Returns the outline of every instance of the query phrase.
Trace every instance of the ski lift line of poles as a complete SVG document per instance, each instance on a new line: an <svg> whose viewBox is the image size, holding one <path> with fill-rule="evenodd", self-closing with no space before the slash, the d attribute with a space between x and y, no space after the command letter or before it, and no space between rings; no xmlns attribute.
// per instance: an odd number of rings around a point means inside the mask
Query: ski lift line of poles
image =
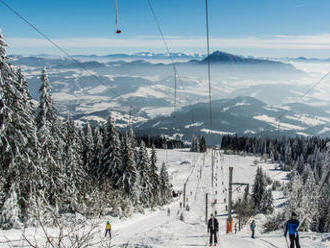
<svg viewBox="0 0 330 248"><path fill-rule="evenodd" d="M27 24L31 27L40 35L62 53L67 57L70 59L84 71L94 78L95 79L101 84L104 86L107 86L98 76L88 70L80 61L76 59L59 45L50 38L35 25L17 11L14 9L3 0L0 0L0 4L1 3L8 9ZM114 90L110 88L109 90L113 95L113 97L119 97L120 95ZM81 90L82 90L80 86L76 83L77 87ZM128 104L130 108L133 108L132 104ZM135 116L134 117L138 118L141 116ZM133 116L131 113L130 118ZM75 92L73 94L76 96Z"/></svg>
<svg viewBox="0 0 330 248"><path fill-rule="evenodd" d="M208 15L208 0L205 0L206 19L206 29L207 47L207 55L208 73L208 77L209 95L209 116L210 126L212 129L212 111L211 94L211 82L210 63L210 59L209 54L210 56L209 36L209 32Z"/></svg>
<svg viewBox="0 0 330 248"><path fill-rule="evenodd" d="M170 50L168 44L166 40L163 32L156 14L154 10L152 5L151 0L147 0L148 5L152 14L154 21L157 27L160 34L161 38L163 42L167 53L170 58L173 69L174 75L174 118L175 116L176 107L177 95L177 73L176 64L174 60L172 54L171 56Z"/></svg>

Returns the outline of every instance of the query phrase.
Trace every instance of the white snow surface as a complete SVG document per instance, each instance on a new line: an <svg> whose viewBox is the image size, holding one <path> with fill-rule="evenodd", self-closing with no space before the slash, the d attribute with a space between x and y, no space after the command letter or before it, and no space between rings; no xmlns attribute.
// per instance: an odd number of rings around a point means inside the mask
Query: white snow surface
<svg viewBox="0 0 330 248"><path fill-rule="evenodd" d="M185 128L196 127L203 125L203 122L196 122L191 124L185 125Z"/></svg>
<svg viewBox="0 0 330 248"><path fill-rule="evenodd" d="M204 128L199 131L207 133L209 134L212 133L212 134L225 135L235 135L235 133L233 132L229 132L223 131L213 130Z"/></svg>
<svg viewBox="0 0 330 248"><path fill-rule="evenodd" d="M285 117L286 119L290 119L296 121L298 121L305 124L309 126L314 126L321 125L325 124L325 121L321 120L317 117L313 117L306 115L300 115L296 114L293 116L286 115Z"/></svg>
<svg viewBox="0 0 330 248"><path fill-rule="evenodd" d="M306 128L299 126L283 122L279 122L273 117L272 117L265 115L257 115L259 116L254 116L253 118L258 120L266 122L275 127L278 127L278 124L281 130L303 130Z"/></svg>
<svg viewBox="0 0 330 248"><path fill-rule="evenodd" d="M256 239L251 239L249 228L245 227L237 234L225 234L225 225L226 215L224 199L227 195L228 176L229 166L234 166L233 181L238 182L253 183L257 167L253 165L255 160L260 158L251 156L225 155L220 156L217 152L214 169L215 173L214 189L211 185L211 161L210 150L207 154L189 152L185 149L182 150L157 150L159 168L164 160L167 165L171 182L176 190L182 190L184 182L187 182L187 203L190 207L190 211L181 210L179 204L181 197L175 200L169 205L152 210L146 209L145 214L135 214L128 218L120 219L109 216L101 217L97 232L94 236L95 241L99 241L103 244L110 243L109 239L104 238L104 229L106 221L110 219L113 227L113 238L110 246L101 245L96 247L152 247L167 248L208 247L208 236L205 221L205 194L209 192L209 203L216 199L218 203L213 207L209 204L209 211L217 210L220 228L219 237L221 248L274 248L287 247L282 231L262 234L261 224L266 220L266 216L260 215L256 216L257 227L256 232ZM15 247L23 247L24 243L16 240L21 240L22 230L14 229L10 230L2 230L0 237L0 247ZM319 233L300 233L302 247L316 248L324 248L329 247L330 243ZM275 164L258 162L266 173L275 180L285 181L286 172L274 170ZM28 228L26 232L27 237L32 239L34 235L41 248L44 240L40 229ZM274 206L278 212L278 205L283 201L282 192L274 190ZM178 216L182 212L184 216L184 221L180 221ZM56 230L49 228L49 233L56 234ZM237 189L234 193L234 199L237 199L238 195ZM167 208L171 209L171 215L167 216Z"/></svg>

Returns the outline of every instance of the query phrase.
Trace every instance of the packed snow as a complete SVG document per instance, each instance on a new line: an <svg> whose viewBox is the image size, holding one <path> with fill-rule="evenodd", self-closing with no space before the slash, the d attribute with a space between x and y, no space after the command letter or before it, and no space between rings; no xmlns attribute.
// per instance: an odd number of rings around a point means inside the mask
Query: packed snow
<svg viewBox="0 0 330 248"><path fill-rule="evenodd" d="M216 130L207 129L203 128L202 130L201 128L201 132L204 132L210 134L210 133L214 134L223 135L235 135L235 133L233 132L220 131Z"/></svg>
<svg viewBox="0 0 330 248"><path fill-rule="evenodd" d="M303 130L306 128L299 126L283 122L281 122L277 121L274 117L272 117L265 115L257 115L259 116L254 116L253 118L258 120L263 121L275 127L278 127L278 125L281 130Z"/></svg>

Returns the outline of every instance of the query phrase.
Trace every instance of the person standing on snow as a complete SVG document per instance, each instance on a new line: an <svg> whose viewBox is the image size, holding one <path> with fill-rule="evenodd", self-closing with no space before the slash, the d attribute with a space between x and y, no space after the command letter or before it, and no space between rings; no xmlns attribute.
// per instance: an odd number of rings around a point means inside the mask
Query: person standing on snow
<svg viewBox="0 0 330 248"><path fill-rule="evenodd" d="M211 217L208 222L208 233L210 233L210 245L211 247L213 243L215 247L217 244L217 234L219 226L217 219L215 218L213 214L211 214ZM214 244L213 242L214 240Z"/></svg>
<svg viewBox="0 0 330 248"><path fill-rule="evenodd" d="M112 227L109 221L107 221L105 231L105 238L107 235L108 232L111 240L112 237L111 232Z"/></svg>
<svg viewBox="0 0 330 248"><path fill-rule="evenodd" d="M250 225L250 228L252 232L251 238L255 239L255 231L256 225L254 220L253 220Z"/></svg>
<svg viewBox="0 0 330 248"><path fill-rule="evenodd" d="M285 225L285 229L284 234L285 238L287 237L287 233L289 232L290 246L290 248L294 248L294 244L296 244L296 248L300 248L298 230L299 224L300 224L298 220L297 221L297 217L296 213L293 212L291 216L291 219L287 221Z"/></svg>

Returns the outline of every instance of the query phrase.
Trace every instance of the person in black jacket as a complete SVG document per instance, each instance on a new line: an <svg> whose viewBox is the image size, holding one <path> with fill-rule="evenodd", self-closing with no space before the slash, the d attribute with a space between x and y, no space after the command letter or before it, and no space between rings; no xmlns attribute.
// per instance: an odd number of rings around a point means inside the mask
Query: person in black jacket
<svg viewBox="0 0 330 248"><path fill-rule="evenodd" d="M211 214L211 217L208 222L208 233L210 233L210 246L212 246L212 244L217 245L217 234L219 227L219 225L217 219L213 216L215 215ZM213 237L214 239L214 244L213 241Z"/></svg>
<svg viewBox="0 0 330 248"><path fill-rule="evenodd" d="M296 248L300 248L298 230L299 224L300 224L298 220L297 221L297 217L296 213L293 212L291 216L291 219L286 222L285 227L284 235L286 239L287 233L289 233L290 244L290 248L294 248L294 244L296 244Z"/></svg>

